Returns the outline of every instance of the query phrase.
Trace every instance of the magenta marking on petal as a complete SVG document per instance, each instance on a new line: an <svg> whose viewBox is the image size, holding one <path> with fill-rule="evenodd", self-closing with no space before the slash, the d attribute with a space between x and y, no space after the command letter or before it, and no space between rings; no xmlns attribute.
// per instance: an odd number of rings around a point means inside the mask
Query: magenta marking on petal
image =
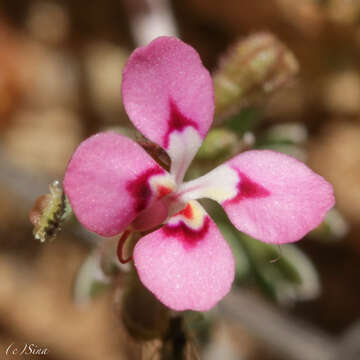
<svg viewBox="0 0 360 360"><path fill-rule="evenodd" d="M149 169L144 172L140 175L134 180L130 181L127 185L127 189L133 197L135 201L134 207L136 212L140 212L146 208L148 204L152 194L152 190L149 183L149 180L153 175L164 174L166 171L159 166L154 167Z"/></svg>
<svg viewBox="0 0 360 360"><path fill-rule="evenodd" d="M270 196L271 193L261 185L253 181L238 169L234 168L238 174L240 179L237 185L238 192L235 197L226 201L225 204L234 203L238 202L244 199L255 198L264 198Z"/></svg>
<svg viewBox="0 0 360 360"><path fill-rule="evenodd" d="M200 229L193 229L187 225L181 220L178 224L172 225L168 224L164 225L162 229L166 236L173 236L180 239L185 249L190 249L196 246L199 241L205 237L209 229L210 222L208 217L206 217L202 226Z"/></svg>
<svg viewBox="0 0 360 360"><path fill-rule="evenodd" d="M170 114L168 122L168 129L164 137L164 147L167 149L169 145L169 140L170 134L174 131L179 131L179 132L190 126L198 130L198 126L197 123L183 115L180 111L178 107L174 102L172 99L169 100Z"/></svg>

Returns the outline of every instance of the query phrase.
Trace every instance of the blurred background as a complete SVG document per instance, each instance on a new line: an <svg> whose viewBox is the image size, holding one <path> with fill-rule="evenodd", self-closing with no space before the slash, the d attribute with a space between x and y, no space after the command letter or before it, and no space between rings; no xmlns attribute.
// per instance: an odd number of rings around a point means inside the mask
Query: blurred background
<svg viewBox="0 0 360 360"><path fill-rule="evenodd" d="M34 239L28 214L36 198L47 192L52 181L61 179L72 152L83 139L99 131L113 129L143 142L124 113L120 93L122 68L132 50L161 34L174 34L193 46L199 53L205 65L214 75L217 108L215 124L187 176L198 176L229 157L250 148L270 148L290 154L302 160L334 185L337 204L322 225L295 246L271 247L236 232L216 206L207 204L233 249L237 262L237 275L233 290L214 311L206 314L185 314L197 354L188 358L263 360L360 360L360 56L360 2L356 0L221 0L69 0L55 1L1 0L0 5L0 358L7 358L6 349L11 345L35 344L48 350L48 355L27 355L28 359L70 360L87 359L157 359L161 341L133 341L121 321L117 303L122 284L120 275L115 282L103 274L96 260L95 245L100 240L82 230L73 219L51 243L43 244Z"/></svg>

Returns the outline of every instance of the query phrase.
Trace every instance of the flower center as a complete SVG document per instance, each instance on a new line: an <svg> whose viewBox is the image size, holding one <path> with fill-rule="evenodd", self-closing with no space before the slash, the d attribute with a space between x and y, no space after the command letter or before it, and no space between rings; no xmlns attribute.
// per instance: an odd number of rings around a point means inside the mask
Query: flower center
<svg viewBox="0 0 360 360"><path fill-rule="evenodd" d="M138 215L132 223L132 227L137 230L145 231L155 227L164 222L168 216L168 208L171 201L168 197L168 195L172 194L176 188L176 184L172 177L159 167L156 168L150 169L139 176L136 180L131 182L128 186L128 190L133 195L134 199L135 210L139 213Z"/></svg>

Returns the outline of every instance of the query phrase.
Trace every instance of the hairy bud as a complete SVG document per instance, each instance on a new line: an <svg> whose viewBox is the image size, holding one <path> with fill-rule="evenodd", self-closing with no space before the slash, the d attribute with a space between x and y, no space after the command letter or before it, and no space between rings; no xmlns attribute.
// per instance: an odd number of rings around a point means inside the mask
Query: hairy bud
<svg viewBox="0 0 360 360"><path fill-rule="evenodd" d="M35 239L39 240L43 242L53 239L57 233L61 230L61 225L72 213L70 205L63 191L59 181L55 181L49 186L50 190L50 193L41 196L36 200L34 205L30 212L29 216L31 223L35 226L33 231Z"/></svg>
<svg viewBox="0 0 360 360"><path fill-rule="evenodd" d="M272 35L268 33L259 33L250 36L244 40L238 42L222 60L218 69L214 75L216 110L217 115L223 115L238 109L248 98L249 96L258 95L271 92L288 80L298 71L298 64L293 54L277 39Z"/></svg>

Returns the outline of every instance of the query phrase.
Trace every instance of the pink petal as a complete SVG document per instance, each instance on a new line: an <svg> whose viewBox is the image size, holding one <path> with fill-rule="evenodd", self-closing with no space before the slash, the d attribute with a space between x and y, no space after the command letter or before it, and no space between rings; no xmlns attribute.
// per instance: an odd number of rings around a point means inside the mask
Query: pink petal
<svg viewBox="0 0 360 360"><path fill-rule="evenodd" d="M196 153L212 122L214 107L214 98L212 81L209 73L204 67L198 54L192 47L173 37L160 37L151 42L148 46L136 49L129 59L125 68L123 77L122 90L123 101L127 112L134 125L148 138L168 151L173 163L173 168L171 172L177 175L178 180L181 180L184 173Z"/></svg>
<svg viewBox="0 0 360 360"><path fill-rule="evenodd" d="M183 184L179 191L183 193L182 197L184 201L197 198L206 197L213 198L222 204L231 221L239 230L265 242L278 244L297 241L322 222L327 212L335 203L332 186L320 176L315 173L304 164L289 156L272 151L248 151L235 157L206 175L189 183Z"/></svg>
<svg viewBox="0 0 360 360"><path fill-rule="evenodd" d="M171 309L179 311L187 310L206 311L212 307L228 293L234 278L234 260L230 249L217 227L197 202L191 201L181 213L172 217L167 224L160 229L140 239L134 250L134 262L142 283L162 302Z"/></svg>
<svg viewBox="0 0 360 360"><path fill-rule="evenodd" d="M74 212L80 222L88 229L102 236L113 236L124 230L138 214L149 206L158 196L158 186L166 184L171 188L171 180L165 171L137 144L131 140L121 135L109 132L95 135L82 142L73 155L68 165L63 182L65 192L69 199Z"/></svg>

